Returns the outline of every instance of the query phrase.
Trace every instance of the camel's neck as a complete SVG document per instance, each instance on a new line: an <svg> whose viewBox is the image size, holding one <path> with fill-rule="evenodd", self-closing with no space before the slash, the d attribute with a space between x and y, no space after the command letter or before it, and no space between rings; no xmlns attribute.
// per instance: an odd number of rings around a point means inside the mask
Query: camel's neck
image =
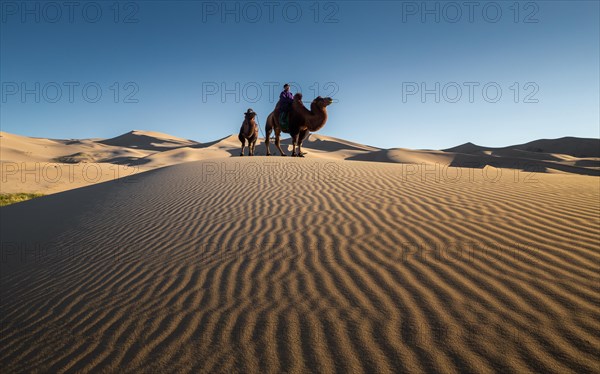
<svg viewBox="0 0 600 374"><path fill-rule="evenodd" d="M245 121L245 123L243 127L244 134L243 135L247 138L251 137L253 134L255 129L254 126L254 121L250 119L246 118Z"/></svg>
<svg viewBox="0 0 600 374"><path fill-rule="evenodd" d="M312 105L311 110L311 115L308 119L308 131L315 132L319 130L324 126L326 122L328 117L326 108L317 107Z"/></svg>

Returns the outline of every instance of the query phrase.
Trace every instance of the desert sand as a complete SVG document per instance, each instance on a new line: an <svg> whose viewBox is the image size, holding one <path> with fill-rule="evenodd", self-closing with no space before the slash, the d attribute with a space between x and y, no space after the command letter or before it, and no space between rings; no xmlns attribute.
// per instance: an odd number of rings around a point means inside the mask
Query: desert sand
<svg viewBox="0 0 600 374"><path fill-rule="evenodd" d="M2 177L0 193L37 193L50 194L117 179L154 169L192 161L238 156L240 151L240 143L236 134L206 143L184 139L158 132L134 130L114 138L106 139L55 139L35 138L0 132L0 165ZM382 149L319 134L311 134L302 148L313 158L335 161L346 160L426 165L434 164L440 167L483 168L487 166L534 172L566 173L600 176L600 147L597 139L569 138L542 140L501 148L482 147L469 143L445 150ZM265 155L264 139L259 139L257 146L257 155ZM291 141L285 138L282 142L284 150L291 151Z"/></svg>
<svg viewBox="0 0 600 374"><path fill-rule="evenodd" d="M600 181L597 155L576 138L563 139L563 147L536 143L537 149L489 148L466 144L461 149L438 151L376 148L320 135L309 138L306 159L275 157L230 157L240 152L238 140L231 136L212 143L199 143L155 133L132 148L131 136L120 141L86 140L76 144L37 138L35 158L18 153L17 136L2 133L2 159L4 163L43 162L79 152L91 162L138 167L145 172L93 184L85 181L53 189L48 196L0 208L2 247L0 266L0 366L3 372L213 372L491 373L495 372L600 373ZM1 187L20 191L33 184L11 180Z"/></svg>

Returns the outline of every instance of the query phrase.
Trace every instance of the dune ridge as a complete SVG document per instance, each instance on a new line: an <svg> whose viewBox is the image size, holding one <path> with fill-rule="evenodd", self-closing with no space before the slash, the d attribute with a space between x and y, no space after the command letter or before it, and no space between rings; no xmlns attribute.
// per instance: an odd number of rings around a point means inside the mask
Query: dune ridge
<svg viewBox="0 0 600 374"><path fill-rule="evenodd" d="M72 139L68 140L33 138L0 132L0 166L2 170L2 193L39 193L50 194L114 179L180 163L239 156L240 146L237 133L211 142L202 143L152 131L134 130L111 139ZM383 149L320 134L311 134L302 147L309 157L335 161L359 161L448 166L464 168L483 169L487 167L504 168L534 172L564 173L600 176L600 139L592 139L568 137L557 139L544 139L524 144L499 148L484 147L469 143L444 150L416 150L401 148ZM264 138L257 141L257 155L265 155ZM290 138L282 140L283 148L289 153L291 149Z"/></svg>
<svg viewBox="0 0 600 374"><path fill-rule="evenodd" d="M185 146L196 145L200 143L194 141L175 137L167 134L150 131L134 130L114 138L98 141L98 143L115 146L131 148L136 148L153 151Z"/></svg>
<svg viewBox="0 0 600 374"><path fill-rule="evenodd" d="M31 371L50 372L284 372L487 373L498 372L597 373L600 350L599 211L598 178L568 174L526 173L505 168L497 180L477 169L454 180L414 171L405 164L315 159L226 157L184 163L0 208L3 260L0 264L0 365L9 372ZM452 176L459 175L456 167L449 167Z"/></svg>

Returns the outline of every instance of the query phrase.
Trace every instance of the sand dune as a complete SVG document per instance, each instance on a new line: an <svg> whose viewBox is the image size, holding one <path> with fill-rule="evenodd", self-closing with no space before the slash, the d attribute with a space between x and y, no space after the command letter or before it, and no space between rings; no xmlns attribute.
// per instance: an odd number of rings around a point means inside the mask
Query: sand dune
<svg viewBox="0 0 600 374"><path fill-rule="evenodd" d="M600 158L600 140L591 138L564 137L556 139L541 139L522 144L498 148L479 146L469 142L455 147L443 150L449 152L466 153L470 154L481 153L487 150L491 150L496 152L513 150L517 150L527 152L531 154L535 153L540 154L549 154L553 153L578 157L587 157Z"/></svg>
<svg viewBox="0 0 600 374"><path fill-rule="evenodd" d="M454 158L454 154L441 151L425 151L405 149L384 149L377 151L354 156L349 158L349 160L363 161L386 162L413 164L436 164L442 166L450 165Z"/></svg>
<svg viewBox="0 0 600 374"><path fill-rule="evenodd" d="M4 372L246 372L487 373L498 372L597 373L600 350L599 201L597 177L526 172L501 168L488 175L481 169L418 169L418 165L321 159L227 157L181 164L0 208L2 243L0 282L0 365Z"/></svg>
<svg viewBox="0 0 600 374"><path fill-rule="evenodd" d="M146 131L132 131L110 139L53 139L35 138L0 132L0 165L2 169L2 182L0 192L5 193L30 192L50 194L129 176L159 167L186 161L185 157L173 157L167 153L183 147L199 147L201 143L178 138L162 133ZM147 157L159 153L165 153L163 162L151 162Z"/></svg>
<svg viewBox="0 0 600 374"><path fill-rule="evenodd" d="M58 140L26 137L2 132L0 136L0 165L2 169L2 182L0 193L20 192L49 194L81 187L180 163L239 156L240 144L236 134L210 142L201 143L156 132L135 130L110 139ZM382 149L320 134L312 134L305 142L303 149L310 158L335 161L360 161L426 165L437 167L451 166L470 169L504 168L537 172L567 173L600 176L600 157L593 147L600 148L600 139L563 138L554 140L541 140L519 145L500 148L483 147L470 143L444 150L415 150L402 148ZM264 138L257 142L257 155L265 155ZM289 155L291 149L290 138L282 140L282 146Z"/></svg>
<svg viewBox="0 0 600 374"><path fill-rule="evenodd" d="M54 140L42 138L36 138L17 135L4 132L0 132L0 160L4 161L19 162L23 161L32 162L46 162L58 157L65 155L65 150L71 153L82 152L91 148L85 141L74 142L69 148L68 144L71 141L65 140Z"/></svg>
<svg viewBox="0 0 600 374"><path fill-rule="evenodd" d="M157 132L134 130L114 138L99 141L99 143L108 145L131 148L156 151L185 146L190 146L200 144L197 142L175 137L170 135Z"/></svg>
<svg viewBox="0 0 600 374"><path fill-rule="evenodd" d="M519 145L513 146L516 149L527 151L535 152L554 153L571 155L577 157L591 157L600 158L600 148L598 139L569 137L564 137L557 139L541 139Z"/></svg>
<svg viewBox="0 0 600 374"><path fill-rule="evenodd" d="M149 169L130 165L131 161L149 155L151 151L137 150L128 148L108 146L100 143L95 139L72 140L33 138L0 132L0 162L1 174L0 193L39 193L50 194L129 176Z"/></svg>
<svg viewBox="0 0 600 374"><path fill-rule="evenodd" d="M497 167L518 168L541 172L548 171L557 171L588 175L600 175L600 139L566 137L557 139L542 139L523 144L498 148L478 146L472 143L466 143L443 151L457 156L452 164L453 166L468 167L467 163L479 162L480 164L493 165Z"/></svg>

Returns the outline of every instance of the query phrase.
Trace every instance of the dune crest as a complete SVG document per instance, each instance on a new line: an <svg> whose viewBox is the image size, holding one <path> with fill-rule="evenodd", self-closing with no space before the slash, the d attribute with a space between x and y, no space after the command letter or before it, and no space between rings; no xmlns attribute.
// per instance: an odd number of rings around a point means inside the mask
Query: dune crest
<svg viewBox="0 0 600 374"><path fill-rule="evenodd" d="M239 156L240 144L236 133L211 142L201 143L157 132L135 130L110 139L75 139L65 140L33 138L0 132L0 161L3 177L2 192L55 193L180 163ZM478 169L489 167L502 168L537 172L563 173L600 176L600 156L594 147L600 148L600 140L569 137L551 140L541 140L519 145L500 148L484 147L469 143L443 150L416 150L400 148L383 149L320 134L311 134L304 144L304 149L311 158L335 161L359 161L430 165ZM264 138L258 138L256 155L265 155ZM290 138L281 141L283 149L291 150ZM27 174L27 170L34 170L33 174Z"/></svg>
<svg viewBox="0 0 600 374"><path fill-rule="evenodd" d="M115 146L139 149L154 151L164 150L177 147L197 145L200 143L193 141L176 137L158 132L134 130L125 134L112 138L99 141L98 143Z"/></svg>

